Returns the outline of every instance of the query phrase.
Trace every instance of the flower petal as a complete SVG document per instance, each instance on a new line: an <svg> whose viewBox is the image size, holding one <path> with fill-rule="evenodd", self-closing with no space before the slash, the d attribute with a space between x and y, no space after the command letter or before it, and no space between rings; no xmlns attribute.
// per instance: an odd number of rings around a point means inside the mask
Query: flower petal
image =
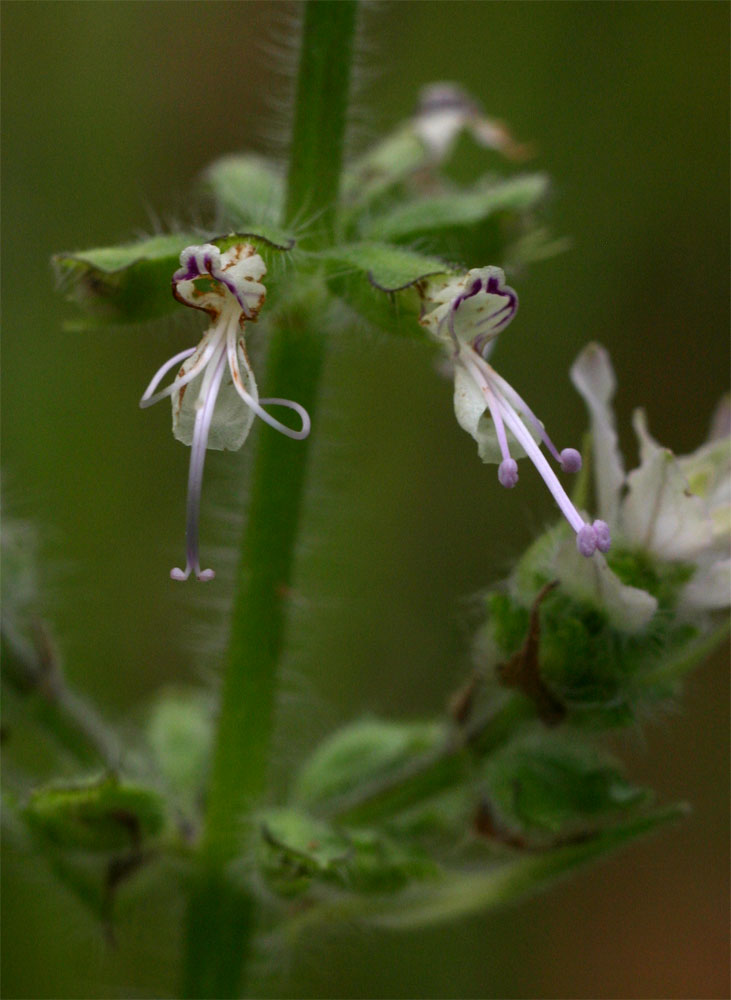
<svg viewBox="0 0 731 1000"><path fill-rule="evenodd" d="M478 445L478 453L483 462L488 463L500 464L503 458L499 445L494 423L490 414L485 397L473 378L460 364L455 369L454 400L455 414L459 425L474 438ZM525 457L525 451L508 429L507 433L511 454L515 458Z"/></svg>
<svg viewBox="0 0 731 1000"><path fill-rule="evenodd" d="M703 499L692 494L678 462L671 451L662 447L649 435L643 411L637 410L632 420L640 443L641 465L628 476L628 494L622 509L622 529L627 539L667 560L692 560L710 546L713 540L712 524Z"/></svg>
<svg viewBox="0 0 731 1000"><path fill-rule="evenodd" d="M681 592L679 606L681 610L697 611L708 610L719 610L731 606L731 558L726 558L700 565L692 579Z"/></svg>
<svg viewBox="0 0 731 1000"><path fill-rule="evenodd" d="M260 280L266 272L264 261L251 244L239 243L231 247L223 255L213 243L187 247L180 255L181 266L174 274L172 279L174 296L182 303L207 312L214 319L220 315L228 294L235 298L247 319L256 319L264 302L266 291Z"/></svg>
<svg viewBox="0 0 731 1000"><path fill-rule="evenodd" d="M651 620L658 607L657 599L642 589L623 584L607 563L603 555L597 551L591 559L577 558L576 547L573 539L563 536L560 541L550 567L551 574L561 581L563 587L577 599L588 601L605 610L611 623L616 629L631 634L640 630Z"/></svg>
<svg viewBox="0 0 731 1000"><path fill-rule="evenodd" d="M440 277L426 281L422 293L425 308L420 321L434 336L448 346L456 346L455 339L459 344L470 345L484 360L487 356L491 342L509 323L518 309L518 298L513 289L506 285L504 272L498 267L471 269L465 276L448 278Z"/></svg>
<svg viewBox="0 0 731 1000"><path fill-rule="evenodd" d="M222 450L238 450L247 438L254 419L254 413L241 398L234 387L231 370L227 367L217 396L207 442L207 448ZM198 397L205 371L172 395L173 422L173 432L176 438L186 445L192 444ZM258 390L244 347L243 334L239 339L237 352L240 371L244 387L249 394L258 400ZM216 329L207 331L194 354L184 362L178 377L183 376L193 365L212 336L220 335Z"/></svg>
<svg viewBox="0 0 731 1000"><path fill-rule="evenodd" d="M600 344L590 343L580 354L572 366L570 374L573 384L585 401L590 413L597 489L597 503L602 519L612 524L617 520L621 491L625 477L611 402L617 385L608 352Z"/></svg>
<svg viewBox="0 0 731 1000"><path fill-rule="evenodd" d="M477 101L465 92L459 85L449 82L436 82L423 87L419 97L419 109L413 120L414 130L433 159L440 162L448 157L461 130L469 130L476 142L485 147L499 150L509 157L522 158L528 153L527 148L515 142L505 127L499 122L485 116Z"/></svg>

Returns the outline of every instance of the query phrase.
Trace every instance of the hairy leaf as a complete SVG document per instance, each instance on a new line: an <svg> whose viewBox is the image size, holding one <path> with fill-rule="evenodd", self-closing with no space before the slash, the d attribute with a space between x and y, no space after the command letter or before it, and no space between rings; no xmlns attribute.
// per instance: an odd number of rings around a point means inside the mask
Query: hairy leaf
<svg viewBox="0 0 731 1000"><path fill-rule="evenodd" d="M437 722L396 723L372 719L365 719L342 728L320 745L305 763L297 778L294 790L294 799L310 806L345 795L354 788L362 787L375 780L386 778L410 759L441 744L445 738L444 726Z"/></svg>
<svg viewBox="0 0 731 1000"><path fill-rule="evenodd" d="M363 911L375 925L392 929L407 930L447 922L490 908L506 904L527 894L538 891L559 877L685 815L688 809L682 805L674 805L619 824L593 837L544 852L524 855L511 862L480 871L452 873L434 886L417 886L383 900L379 906L373 904Z"/></svg>
<svg viewBox="0 0 731 1000"><path fill-rule="evenodd" d="M490 801L501 817L511 828L525 833L558 834L589 829L594 825L646 802L649 794L646 790L633 786L623 778L615 761L590 746L564 735L539 733L509 744L488 759L485 771Z"/></svg>
<svg viewBox="0 0 731 1000"><path fill-rule="evenodd" d="M372 217L362 227L363 234L383 240L413 239L424 233L429 233L441 229L474 225L499 212L521 213L534 207L544 198L548 188L548 177L543 174L527 174L497 182L491 180L481 182L472 188L433 196L421 197L401 205L392 207L386 213Z"/></svg>
<svg viewBox="0 0 731 1000"><path fill-rule="evenodd" d="M277 224L281 218L284 196L284 186L282 173L276 166L262 157L254 154L227 155L213 162L203 174L204 184L212 193L223 218L223 223L235 228L247 223L258 223Z"/></svg>
<svg viewBox="0 0 731 1000"><path fill-rule="evenodd" d="M443 261L436 257L423 255L416 252L378 242L364 242L336 246L326 251L323 255L329 264L333 265L332 274L343 274L352 271L360 272L366 276L372 285L384 292L400 291L414 285L425 277L450 271L450 267Z"/></svg>

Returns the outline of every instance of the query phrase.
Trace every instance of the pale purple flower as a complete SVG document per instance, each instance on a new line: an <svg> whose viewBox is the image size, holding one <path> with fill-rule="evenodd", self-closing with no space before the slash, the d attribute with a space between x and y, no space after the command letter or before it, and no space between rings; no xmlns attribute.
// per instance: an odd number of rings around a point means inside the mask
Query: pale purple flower
<svg viewBox="0 0 731 1000"><path fill-rule="evenodd" d="M413 128L434 161L443 162L450 154L460 134L466 130L480 146L497 150L514 159L524 159L529 153L528 147L517 143L502 123L485 115L478 102L457 84L450 82L436 82L424 86L420 92L417 112L413 119Z"/></svg>
<svg viewBox="0 0 731 1000"><path fill-rule="evenodd" d="M708 441L689 456L676 456L651 436L643 410L635 411L633 423L640 447L640 465L627 474L619 448L612 403L616 382L608 352L598 344L588 344L571 368L571 378L589 408L595 461L595 477L599 511L611 525L622 545L648 552L662 561L684 563L693 568L693 576L680 594L679 607L687 615L729 607L731 599L731 412L728 398L723 399L716 412Z"/></svg>
<svg viewBox="0 0 731 1000"><path fill-rule="evenodd" d="M610 531L605 521L588 522L573 504L541 449L541 443L564 472L577 472L581 466L581 456L575 448L565 448L560 453L531 409L512 387L487 361L496 337L511 322L518 308L518 299L514 290L506 285L503 271L495 266L471 270L463 277L445 276L428 280L422 285L423 311L419 322L449 349L454 365L455 388L454 399L456 416L460 425L475 438L482 461L498 464L498 481L507 489L518 483L517 459L527 455L536 467L567 521L575 532L579 553L588 557L596 551L607 552L610 546Z"/></svg>
<svg viewBox="0 0 731 1000"><path fill-rule="evenodd" d="M187 504L186 564L184 569L174 568L169 575L176 580L186 580L192 571L200 581L211 580L215 574L212 569L201 570L198 547L198 529L203 471L207 448L238 450L247 438L255 415L284 434L295 439L304 439L310 432L310 419L305 409L296 402L279 398L259 399L257 387L246 351L244 331L246 321L256 321L267 294L261 280L267 271L264 262L250 244L236 244L223 253L213 244L187 247L180 255L181 266L172 277L173 294L183 304L206 312L212 321L197 347L188 348L167 361L153 377L140 402L140 407L147 407L168 396L172 398L173 434L183 443L191 446ZM281 405L295 410L302 422L299 430L292 429L275 419L263 408L263 404ZM173 382L164 389L155 392L163 377L177 365L181 365Z"/></svg>

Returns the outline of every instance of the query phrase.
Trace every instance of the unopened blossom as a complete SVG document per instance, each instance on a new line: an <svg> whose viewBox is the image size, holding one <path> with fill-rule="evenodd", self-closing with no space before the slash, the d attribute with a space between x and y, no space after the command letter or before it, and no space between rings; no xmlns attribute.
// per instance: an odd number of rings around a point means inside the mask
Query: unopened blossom
<svg viewBox="0 0 731 1000"><path fill-rule="evenodd" d="M413 127L434 160L441 162L448 157L460 133L466 130L479 145L497 150L514 159L523 158L528 152L526 147L517 143L502 123L486 116L477 101L468 94L457 84L449 82L436 82L423 87L419 96L418 108L413 120Z"/></svg>
<svg viewBox="0 0 731 1000"><path fill-rule="evenodd" d="M680 596L681 605L689 611L727 607L731 600L731 436L728 398L722 401L715 416L709 440L691 455L678 457L651 437L643 410L635 411L633 422L640 446L640 465L627 475L619 449L612 405L616 381L607 351L598 344L588 344L571 369L572 380L586 402L590 413L595 455L595 472L599 510L625 547L645 550L662 561L685 563L693 568L693 575Z"/></svg>
<svg viewBox="0 0 731 1000"><path fill-rule="evenodd" d="M198 529L203 471L207 448L238 450L247 438L255 415L290 438L303 439L309 434L310 420L306 410L296 402L279 398L259 399L257 386L246 351L244 332L246 321L256 321L267 294L262 281L267 268L251 244L236 244L223 253L213 244L187 247L180 255L181 266L172 276L173 295L182 303L207 313L212 321L197 347L190 347L171 358L157 371L141 399L140 406L147 407L168 396L172 399L173 431L176 438L191 448L187 503L186 564L184 569L174 568L169 575L176 580L185 580L193 572L200 581L210 580L215 574L212 569L201 569L198 546ZM280 405L295 410L301 421L300 429L292 429L275 419L263 408L264 404ZM162 390L155 391L165 375L179 364L179 369L173 382Z"/></svg>
<svg viewBox="0 0 731 1000"><path fill-rule="evenodd" d="M575 448L566 448L559 452L546 432L542 423L516 391L487 361L496 338L512 320L518 308L517 293L505 283L504 273L497 266L471 270L462 277L448 276L424 281L421 290L423 305L421 324L448 349L453 361L455 384L454 401L457 420L477 441L479 453L484 462L498 464L498 481L506 488L513 488L519 481L517 459L527 455L536 467L567 521L575 532L579 553L588 557L596 551L606 552L610 546L610 535L607 523L599 519L590 524L574 506L540 447L544 447L564 472L577 472L581 466L581 456Z"/></svg>

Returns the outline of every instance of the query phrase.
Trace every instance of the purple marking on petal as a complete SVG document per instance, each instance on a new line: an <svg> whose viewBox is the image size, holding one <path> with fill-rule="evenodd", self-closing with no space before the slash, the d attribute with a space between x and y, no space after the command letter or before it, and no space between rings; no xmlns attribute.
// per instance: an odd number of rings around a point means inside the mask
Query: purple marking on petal
<svg viewBox="0 0 731 1000"><path fill-rule="evenodd" d="M201 276L201 274L197 267L191 266L195 262L191 259L186 268L180 267L172 276L173 283L178 283L183 281L192 280Z"/></svg>
<svg viewBox="0 0 731 1000"><path fill-rule="evenodd" d="M454 317L460 305L465 301L482 291L482 279L476 277L468 289L460 293L453 301L450 307L448 324L450 333L456 344L457 338L454 326Z"/></svg>
<svg viewBox="0 0 731 1000"><path fill-rule="evenodd" d="M517 296L513 294L505 305L479 320L476 325L477 329L489 324L489 332L482 334L478 334L472 341L472 348L483 357L485 348L512 320L517 310ZM507 310L506 315L495 323L495 319Z"/></svg>
<svg viewBox="0 0 731 1000"><path fill-rule="evenodd" d="M577 534L576 539L578 551L585 557L589 557L593 555L597 547L597 538L594 528L588 524L584 524Z"/></svg>
<svg viewBox="0 0 731 1000"><path fill-rule="evenodd" d="M451 305L451 311L453 315L462 303L468 299L476 295L482 291L482 282L479 278L474 280L468 289L460 293L453 301Z"/></svg>
<svg viewBox="0 0 731 1000"><path fill-rule="evenodd" d="M462 111L469 114L476 114L480 112L480 108L476 101L458 86L447 83L436 83L423 87L419 96L418 111L418 116L449 110Z"/></svg>
<svg viewBox="0 0 731 1000"><path fill-rule="evenodd" d="M214 250L221 261L216 247L211 244L205 244L201 246L186 248L181 254L181 267L173 273L172 279L174 283L191 280L201 277L211 276L219 280L214 271L217 266L214 256Z"/></svg>
<svg viewBox="0 0 731 1000"><path fill-rule="evenodd" d="M596 546L599 551L606 553L611 548L611 536L609 527L607 523L601 520L595 520L592 525L596 538Z"/></svg>
<svg viewBox="0 0 731 1000"><path fill-rule="evenodd" d="M577 473L582 468L582 459L580 453L575 448L564 448L560 454L560 461L563 471L569 473Z"/></svg>
<svg viewBox="0 0 731 1000"><path fill-rule="evenodd" d="M498 479L501 485L508 489L514 488L519 479L517 462L513 458L508 458L501 462L498 469Z"/></svg>
<svg viewBox="0 0 731 1000"><path fill-rule="evenodd" d="M517 311L518 305L518 298L516 293L506 285L498 294L509 299L506 303L488 318L494 319L503 312L507 312L507 316L498 322L501 324L507 324L513 317Z"/></svg>

